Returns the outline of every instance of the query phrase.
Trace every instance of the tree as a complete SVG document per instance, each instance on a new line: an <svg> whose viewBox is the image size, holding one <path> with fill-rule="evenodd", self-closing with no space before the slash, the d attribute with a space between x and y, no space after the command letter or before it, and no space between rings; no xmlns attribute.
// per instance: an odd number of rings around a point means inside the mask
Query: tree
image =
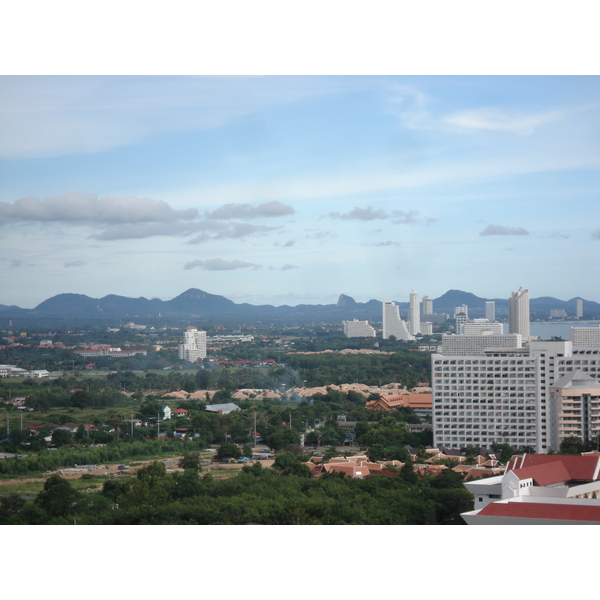
<svg viewBox="0 0 600 600"><path fill-rule="evenodd" d="M72 441L72 437L70 433L63 429L56 429L52 434L52 444L58 448L66 445L70 445Z"/></svg>
<svg viewBox="0 0 600 600"><path fill-rule="evenodd" d="M400 471L399 477L408 483L415 484L418 482L418 478L414 470L412 462L410 461L406 462Z"/></svg>
<svg viewBox="0 0 600 600"><path fill-rule="evenodd" d="M253 453L252 448L250 444L244 444L244 446L242 448L242 455L246 457L251 458Z"/></svg>
<svg viewBox="0 0 600 600"><path fill-rule="evenodd" d="M92 398L90 393L84 390L76 390L72 395L70 401L71 406L78 408L83 411L85 407L92 405Z"/></svg>
<svg viewBox="0 0 600 600"><path fill-rule="evenodd" d="M138 469L137 476L138 479L143 482L147 482L150 488L154 487L158 481L166 476L166 468L163 462L155 461L146 467L139 470Z"/></svg>
<svg viewBox="0 0 600 600"><path fill-rule="evenodd" d="M581 454L584 450L584 445L580 437L574 436L568 436L562 440L560 445L559 454L574 455Z"/></svg>
<svg viewBox="0 0 600 600"><path fill-rule="evenodd" d="M185 470L189 469L198 472L201 470L200 457L198 452L185 452L181 458L178 463L179 467Z"/></svg>
<svg viewBox="0 0 600 600"><path fill-rule="evenodd" d="M182 473L174 473L174 482L175 484L173 492L173 497L176 499L187 498L195 496L201 493L202 489L202 485L197 470L193 469L187 469Z"/></svg>
<svg viewBox="0 0 600 600"><path fill-rule="evenodd" d="M65 516L73 512L77 502L81 497L80 493L73 489L70 482L56 474L46 480L43 490L39 493L35 501L38 505L46 511L50 517L58 517Z"/></svg>
<svg viewBox="0 0 600 600"><path fill-rule="evenodd" d="M219 446L217 451L216 456L218 460L222 460L230 458L238 459L243 455L237 445L230 443L226 443Z"/></svg>

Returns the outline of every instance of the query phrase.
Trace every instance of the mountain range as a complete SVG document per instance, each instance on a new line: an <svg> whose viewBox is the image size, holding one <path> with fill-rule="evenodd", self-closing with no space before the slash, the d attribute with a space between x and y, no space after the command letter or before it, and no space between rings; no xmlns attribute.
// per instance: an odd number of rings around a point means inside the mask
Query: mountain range
<svg viewBox="0 0 600 600"><path fill-rule="evenodd" d="M381 301L373 299L365 303L357 302L350 296L341 293L336 304L284 306L237 304L223 296L208 293L198 289L192 288L167 301L157 299L131 298L111 294L99 299L80 294L66 293L54 296L44 301L33 309L23 309L16 306L0 305L0 319L7 321L10 315L15 326L26 324L63 324L105 321L112 322L137 319L149 322L169 322L190 321L229 325L258 322L286 323L335 322L354 318L377 323L381 321ZM469 318L485 317L485 304L488 299L479 297L471 293L458 290L450 290L438 298L432 299L435 313L453 316L455 307L465 305L469 307ZM548 297L530 299L531 319L547 319L552 309L564 309L568 316L575 316L576 298L566 301ZM583 300L584 318L598 318L600 314L600 303ZM501 319L508 315L508 299L490 299L496 302L496 316ZM403 317L407 317L409 302L398 302Z"/></svg>

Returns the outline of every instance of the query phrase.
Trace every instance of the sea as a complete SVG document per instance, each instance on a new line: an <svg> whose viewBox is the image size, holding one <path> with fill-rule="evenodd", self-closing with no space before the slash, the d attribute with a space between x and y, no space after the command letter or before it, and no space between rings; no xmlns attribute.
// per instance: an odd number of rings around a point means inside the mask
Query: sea
<svg viewBox="0 0 600 600"><path fill-rule="evenodd" d="M586 327L597 326L600 322L600 321L582 321L579 320L575 321L545 322L530 322L530 336L537 336L542 340L549 340L553 337L559 337L566 341L571 339L571 327Z"/></svg>

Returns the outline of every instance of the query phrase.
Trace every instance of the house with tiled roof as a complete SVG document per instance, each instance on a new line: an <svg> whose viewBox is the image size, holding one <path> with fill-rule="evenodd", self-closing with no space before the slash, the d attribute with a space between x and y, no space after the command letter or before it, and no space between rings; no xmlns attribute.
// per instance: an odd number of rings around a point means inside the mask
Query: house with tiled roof
<svg viewBox="0 0 600 600"><path fill-rule="evenodd" d="M389 461L381 461L371 462L365 454L361 453L353 456L343 457L335 457L330 459L327 464L322 465L317 465L317 469L311 469L316 476L331 472L344 473L346 476L359 479L380 473L391 466L401 469L405 464L397 460ZM315 462L314 456L311 460Z"/></svg>
<svg viewBox="0 0 600 600"><path fill-rule="evenodd" d="M600 524L600 453L588 453L584 455L548 455L526 454L513 457L502 475L476 481L465 482L465 487L473 494L475 501L474 510L461 514L467 524Z"/></svg>
<svg viewBox="0 0 600 600"><path fill-rule="evenodd" d="M190 411L186 409L180 408L178 408L171 411L171 414L176 417L189 417L190 415Z"/></svg>
<svg viewBox="0 0 600 600"><path fill-rule="evenodd" d="M432 393L412 393L406 392L402 393L383 395L378 399L369 401L364 404L368 410L378 411L383 410L387 411L402 407L407 407L412 409L417 414L425 416L431 415L432 409Z"/></svg>

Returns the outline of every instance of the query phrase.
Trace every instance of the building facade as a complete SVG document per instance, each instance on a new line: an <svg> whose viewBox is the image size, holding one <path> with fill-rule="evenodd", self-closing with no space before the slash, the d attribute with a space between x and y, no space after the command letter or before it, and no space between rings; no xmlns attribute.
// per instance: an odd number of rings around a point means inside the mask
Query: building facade
<svg viewBox="0 0 600 600"><path fill-rule="evenodd" d="M475 499L474 510L460 514L467 524L499 525L528 524L554 525L558 524L583 525L600 524L600 453L587 453L577 456L526 454L513 457L506 468L504 474L484 479L466 482L465 486Z"/></svg>
<svg viewBox="0 0 600 600"><path fill-rule="evenodd" d="M184 334L184 338L183 343L179 344L179 359L191 362L195 362L203 359L207 357L206 346L206 332L198 329L195 327L188 327L187 331Z"/></svg>
<svg viewBox="0 0 600 600"><path fill-rule="evenodd" d="M360 337L376 337L376 329L372 326L371 326L367 320L361 321L355 319L351 321L349 320L343 322L343 331L347 338Z"/></svg>
<svg viewBox="0 0 600 600"><path fill-rule="evenodd" d="M592 327L575 327L571 328L571 339L573 343L573 347L579 348L590 347L600 347L600 324Z"/></svg>
<svg viewBox="0 0 600 600"><path fill-rule="evenodd" d="M433 314L433 300L431 299L427 296L423 296L422 303L422 312L424 315L428 315Z"/></svg>
<svg viewBox="0 0 600 600"><path fill-rule="evenodd" d="M495 301L486 301L485 306L485 317L488 321L493 322L496 320L495 311Z"/></svg>
<svg viewBox="0 0 600 600"><path fill-rule="evenodd" d="M509 333L520 333L526 341L530 335L530 317L529 292L521 286L517 292L513 292L508 300L509 316Z"/></svg>
<svg viewBox="0 0 600 600"><path fill-rule="evenodd" d="M414 337L410 335L406 323L400 318L399 308L394 302L388 301L384 301L382 304L383 338L388 340L392 335L398 340L403 340L405 341L414 340Z"/></svg>
<svg viewBox="0 0 600 600"><path fill-rule="evenodd" d="M446 356L457 356L466 355L470 356L479 355L483 355L486 350L491 348L498 349L518 349L522 348L522 336L519 334L490 334L466 335L462 335L446 334L442 335L442 348L441 353Z"/></svg>
<svg viewBox="0 0 600 600"><path fill-rule="evenodd" d="M590 375L577 369L566 373L561 377L550 387L551 427L551 447L558 450L563 440L568 437L573 436L579 437L583 442L589 442L600 436L600 381L595 379Z"/></svg>
<svg viewBox="0 0 600 600"><path fill-rule="evenodd" d="M491 322L487 319L474 319L474 320L463 324L457 333L465 335L486 335L490 334L499 335L503 335L503 326L501 323Z"/></svg>
<svg viewBox="0 0 600 600"><path fill-rule="evenodd" d="M419 300L417 292L413 290L410 292L409 309L409 333L414 336L420 332L420 307Z"/></svg>
<svg viewBox="0 0 600 600"><path fill-rule="evenodd" d="M503 336L443 336L442 353L432 354L432 377L434 445L459 449L471 444L486 447L499 443L507 443L516 448L530 448L539 453L546 453L550 449L558 450L557 441L552 433L553 425L559 418L550 399L550 389L562 376L579 370L596 380L600 380L600 347L575 347L571 341L553 341L533 340L511 348L491 347L483 348L480 341L488 339L497 346L499 337L505 339L508 347L511 338L518 341L521 334L507 334ZM590 417L596 409L590 404Z"/></svg>

